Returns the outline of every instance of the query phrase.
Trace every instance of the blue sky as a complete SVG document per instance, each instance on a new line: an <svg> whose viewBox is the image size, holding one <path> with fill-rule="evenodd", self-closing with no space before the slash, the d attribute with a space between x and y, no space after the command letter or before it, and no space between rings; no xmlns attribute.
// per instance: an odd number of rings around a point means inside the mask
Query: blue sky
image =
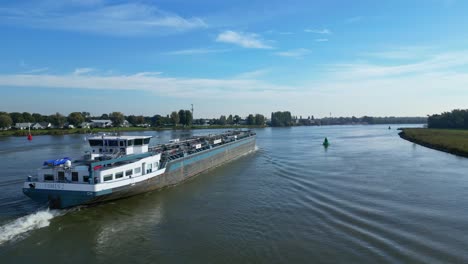
<svg viewBox="0 0 468 264"><path fill-rule="evenodd" d="M394 1L274 1L229 1L207 0L192 1L174 0L148 1L70 0L66 1L44 0L40 1L3 1L0 5L0 33L2 37L0 53L0 111L24 111L50 114L58 111L65 114L75 111L89 111L95 115L119 110L127 114L166 114L174 110L187 109L194 103L196 117L218 117L222 114L240 114L259 113L269 116L272 111L289 110L295 115L334 116L422 116L458 108L467 108L468 96L468 1L454 0Z"/></svg>

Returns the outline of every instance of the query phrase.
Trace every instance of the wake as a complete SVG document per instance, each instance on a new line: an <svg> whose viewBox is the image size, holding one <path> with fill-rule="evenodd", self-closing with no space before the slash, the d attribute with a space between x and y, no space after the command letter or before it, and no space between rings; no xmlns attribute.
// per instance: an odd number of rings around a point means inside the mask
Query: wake
<svg viewBox="0 0 468 264"><path fill-rule="evenodd" d="M4 244L5 242L12 241L22 238L30 231L42 228L49 226L50 222L54 217L59 216L65 213L59 210L53 210L45 209L32 214L27 215L16 219L0 227L0 245Z"/></svg>

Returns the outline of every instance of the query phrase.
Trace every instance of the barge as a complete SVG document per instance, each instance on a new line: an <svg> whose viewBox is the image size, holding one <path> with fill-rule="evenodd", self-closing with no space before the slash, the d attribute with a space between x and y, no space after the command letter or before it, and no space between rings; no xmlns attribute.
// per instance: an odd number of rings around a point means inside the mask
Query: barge
<svg viewBox="0 0 468 264"><path fill-rule="evenodd" d="M67 157L60 159L45 161L42 168L38 169L37 175L28 177L23 186L23 193L35 201L46 204L51 208L59 209L82 205L89 205L127 197L173 185L180 183L211 168L215 167L255 150L256 134L249 130L237 130L214 135L194 137L183 140L172 140L168 143L150 147L151 136L135 136L101 135L88 138L91 150L84 155L83 159L73 161Z"/></svg>

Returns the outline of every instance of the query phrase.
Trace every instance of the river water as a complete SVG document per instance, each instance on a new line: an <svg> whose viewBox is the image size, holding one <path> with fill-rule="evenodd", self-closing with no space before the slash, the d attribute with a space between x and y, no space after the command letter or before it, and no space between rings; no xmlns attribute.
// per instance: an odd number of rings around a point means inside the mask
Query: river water
<svg viewBox="0 0 468 264"><path fill-rule="evenodd" d="M21 191L22 181L46 160L66 156L77 158L87 147L82 135L52 136L36 136L31 143L22 137L0 137L0 263L7 263L238 263L443 263L468 262L468 159L425 148L398 138L396 129L387 130L388 126L333 126L322 127L265 128L257 130L257 150L230 163L204 173L193 179L178 186L92 207L66 210L48 210L24 196ZM156 136L151 143L166 142L172 138L219 132L214 130L195 130L134 133ZM321 146L324 137L328 137L331 144L327 150Z"/></svg>

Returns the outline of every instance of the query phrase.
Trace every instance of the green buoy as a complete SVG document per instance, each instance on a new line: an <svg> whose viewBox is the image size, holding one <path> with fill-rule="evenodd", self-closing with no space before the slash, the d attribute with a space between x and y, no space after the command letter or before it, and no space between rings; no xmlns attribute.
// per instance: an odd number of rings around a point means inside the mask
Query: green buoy
<svg viewBox="0 0 468 264"><path fill-rule="evenodd" d="M323 144L323 145L326 149L329 145L328 139L326 138L325 137Z"/></svg>

